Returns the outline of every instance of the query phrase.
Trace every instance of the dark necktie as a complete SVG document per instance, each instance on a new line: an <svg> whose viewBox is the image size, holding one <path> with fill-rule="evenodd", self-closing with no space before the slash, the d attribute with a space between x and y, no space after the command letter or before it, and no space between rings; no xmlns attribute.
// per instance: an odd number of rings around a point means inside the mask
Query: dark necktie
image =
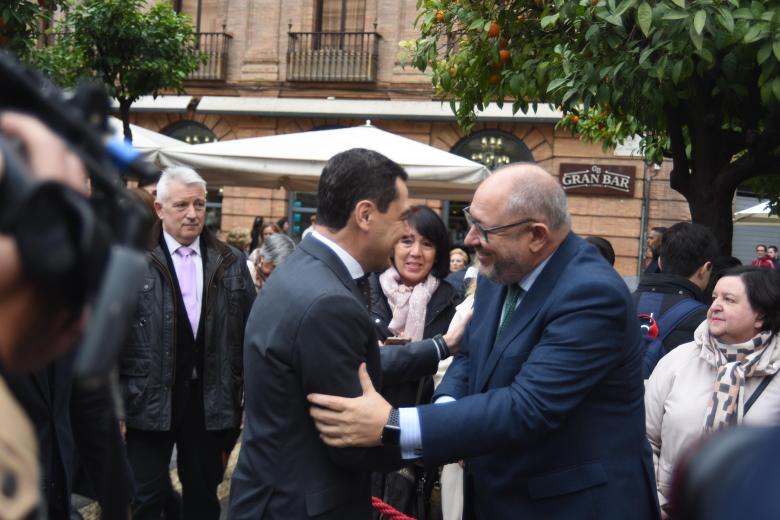
<svg viewBox="0 0 780 520"><path fill-rule="evenodd" d="M365 273L362 277L355 279L355 281L361 293L364 304L369 312L370 314L371 308L371 301L370 292L369 275Z"/></svg>
<svg viewBox="0 0 780 520"><path fill-rule="evenodd" d="M523 289L516 284L508 286L498 331L494 342L496 344L502 332L504 330L517 306L517 303L519 298L523 292Z"/></svg>

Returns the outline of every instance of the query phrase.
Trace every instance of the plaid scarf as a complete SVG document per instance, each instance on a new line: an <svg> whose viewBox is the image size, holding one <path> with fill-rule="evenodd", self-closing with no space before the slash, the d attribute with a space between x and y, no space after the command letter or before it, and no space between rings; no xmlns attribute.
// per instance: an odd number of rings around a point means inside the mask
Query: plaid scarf
<svg viewBox="0 0 780 520"><path fill-rule="evenodd" d="M777 340L777 336L768 331L761 331L749 341L737 344L723 344L709 333L708 322L705 320L694 333L694 339L701 348L700 358L717 369L717 374L713 388L713 393L705 411L703 432L710 432L741 423L743 418L745 382L747 378L771 375L780 369L780 345Z"/></svg>

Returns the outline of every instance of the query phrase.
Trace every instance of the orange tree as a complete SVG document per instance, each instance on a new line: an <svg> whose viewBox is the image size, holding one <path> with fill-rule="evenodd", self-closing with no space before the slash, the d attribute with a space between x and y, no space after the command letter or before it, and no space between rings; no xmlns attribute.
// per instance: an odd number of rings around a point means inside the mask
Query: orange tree
<svg viewBox="0 0 780 520"><path fill-rule="evenodd" d="M63 18L52 30L59 34L55 44L33 53L32 61L61 85L68 86L84 78L96 78L104 83L110 95L117 100L126 138L131 139L129 120L130 106L142 95L156 96L164 91L182 91L187 76L205 62L206 56L196 48L194 32L189 17L175 12L169 2L159 0L149 8L147 0L71 0Z"/></svg>
<svg viewBox="0 0 780 520"><path fill-rule="evenodd" d="M560 107L566 115L560 124L607 148L634 134L642 137L642 149L648 161L660 161L664 154L674 159L670 185L687 199L693 220L713 229L723 253L730 254L732 231L732 200L736 187L751 178L780 173L780 3L738 0L419 0L420 38L405 44L410 62L421 70L430 70L437 94L450 101L460 123L468 130L475 120L475 112L489 103L511 103L515 112L544 101Z"/></svg>

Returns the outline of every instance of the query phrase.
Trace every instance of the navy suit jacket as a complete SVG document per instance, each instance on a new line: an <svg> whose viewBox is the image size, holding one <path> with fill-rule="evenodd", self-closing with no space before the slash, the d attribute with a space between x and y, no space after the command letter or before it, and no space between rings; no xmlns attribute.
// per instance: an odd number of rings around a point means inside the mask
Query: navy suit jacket
<svg viewBox="0 0 780 520"><path fill-rule="evenodd" d="M457 402L419 407L425 463L440 463L466 457L465 518L544 518L641 519L658 517L651 451L646 441L639 327L627 287L614 270L582 239L571 232L553 255L515 311L497 343L493 344L507 288L481 278L476 292L475 313L462 341L461 349L433 398L450 394Z"/></svg>

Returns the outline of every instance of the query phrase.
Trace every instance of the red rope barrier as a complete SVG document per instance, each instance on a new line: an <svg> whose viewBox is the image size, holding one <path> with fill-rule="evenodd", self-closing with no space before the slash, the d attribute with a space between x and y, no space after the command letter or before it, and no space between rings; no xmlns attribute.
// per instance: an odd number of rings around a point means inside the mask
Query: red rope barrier
<svg viewBox="0 0 780 520"><path fill-rule="evenodd" d="M373 496L371 497L372 507L382 515L389 520L415 520L415 519L404 514L383 501L377 497Z"/></svg>

